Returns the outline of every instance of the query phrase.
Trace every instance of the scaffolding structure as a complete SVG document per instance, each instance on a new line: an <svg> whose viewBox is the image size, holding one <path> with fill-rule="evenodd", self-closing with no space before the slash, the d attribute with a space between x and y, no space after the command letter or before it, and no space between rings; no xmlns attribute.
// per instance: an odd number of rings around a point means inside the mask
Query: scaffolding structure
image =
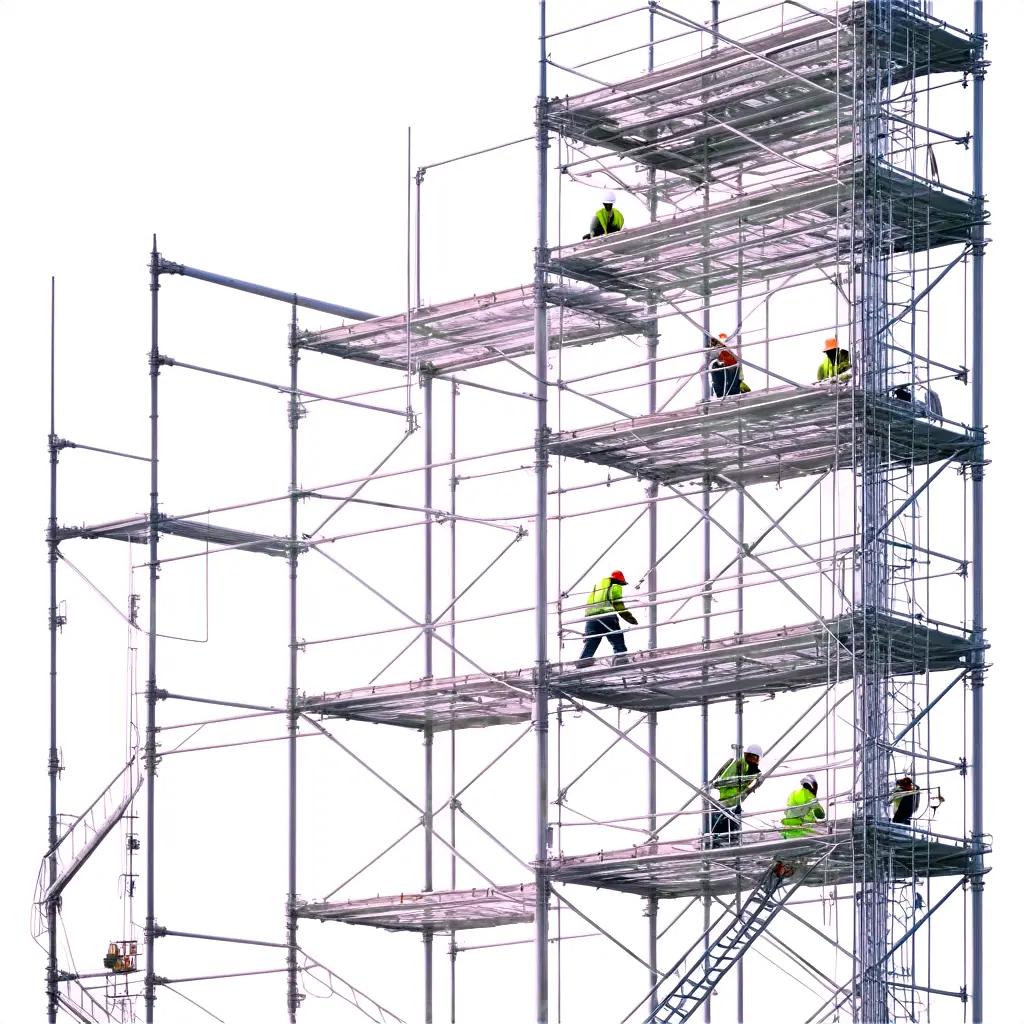
<svg viewBox="0 0 1024 1024"><path fill-rule="evenodd" d="M420 216L430 164L414 174L407 309L385 316L223 276L150 254L149 455L107 452L149 463L148 512L109 522L64 526L57 509L58 457L83 445L50 432L50 818L32 925L47 954L47 1019L155 1021L162 989L212 977L240 986L253 974L283 974L286 1019L299 1021L311 980L363 1017L383 1022L439 1019L435 982L447 958L450 1021L465 1020L455 998L467 958L532 948L532 988L488 1019L574 1022L592 982L563 952L575 939L602 942L629 967L600 988L600 1018L631 1024L745 1018L745 1000L768 993L744 955L768 947L805 990L792 1019L882 1024L983 1013L983 882L990 843L982 818L983 698L988 648L983 615L983 267L987 219L982 175L984 43L981 0L970 31L944 22L915 0L771 1L725 19L712 0L706 20L653 0L642 8L551 32L540 0L536 237L533 282L432 305L422 301ZM206 725L283 721L287 751L286 862L284 934L267 941L170 930L157 912L157 772L168 751L166 733L194 724L157 711L199 703L220 709ZM58 813L58 572L74 545L115 540L144 556L131 569L147 583L120 614L145 643L144 707L131 720L127 761L85 813ZM159 673L161 570L174 560L266 557L286 565L288 673L278 706L169 691ZM243 504L169 513L161 506L160 375L181 370L228 378L287 397L288 486ZM176 360L161 347L161 291L178 277L288 303L288 382L276 383ZM362 864L338 854L345 880L328 892L299 872L311 824L300 820L300 738L343 753L414 816L409 828ZM73 878L112 833L124 837L126 898L146 897L142 927L128 912L109 970L82 973L60 960L59 923ZM301 429L313 402L398 421L404 431L394 450L360 476L347 456L331 483L302 482ZM591 587L627 549L642 624L625 630L628 654L578 660ZM396 619L392 627L354 613L343 634L308 640L300 623L300 579L317 556ZM323 963L344 957L346 976L360 977L359 932L416 933L423 954L396 945L407 969L422 954L422 992L375 1000ZM169 979L159 972L160 941L169 936L264 947L284 961L271 969ZM614 189L646 218L610 234L566 244L550 172L562 188ZM403 565L367 577L331 551L400 531L422 532L422 608ZM379 727L422 736L422 788L416 797L359 744ZM458 414L470 393L529 412L494 450L462 450L487 425ZM300 366L326 359L360 368L381 386L340 396L300 385ZM720 772L778 724L744 808L723 799ZM422 871L386 892L358 888L386 855L420 839ZM708 367L721 324L753 390L717 397ZM788 793L816 775L825 816L796 835L782 827ZM793 370L829 334L844 339L852 369L814 381ZM464 794L513 758L517 769L485 808L509 798L496 826L468 809ZM971 131L934 114L958 85L971 86ZM397 653L376 675L343 653L361 644L394 645ZM289 510L277 533L253 529L241 512L283 503ZM914 777L914 819L891 821L901 777ZM473 588L509 565L496 611ZM379 518L365 529L343 530L334 516L362 506ZM961 148L971 152L971 181L938 172ZM327 670L299 670L310 649L342 651ZM956 956L932 945L932 930L964 934ZM815 965L799 938L828 950L839 973ZM487 928L520 929L474 945L460 936ZM423 458L390 461L419 433ZM501 539L498 549L461 540L472 529ZM451 389L448 423L435 409L435 388ZM722 814L732 822L725 845L711 831ZM963 961L962 985L935 981ZM456 538L472 552L472 569L456 561ZM447 474L448 504L435 497L437 475ZM482 496L463 500L464 486L483 480ZM468 772L464 750L489 753ZM644 58L645 74L613 74ZM643 766L627 788L614 774ZM960 892L968 928L951 913ZM729 735L722 770L715 735Z"/></svg>

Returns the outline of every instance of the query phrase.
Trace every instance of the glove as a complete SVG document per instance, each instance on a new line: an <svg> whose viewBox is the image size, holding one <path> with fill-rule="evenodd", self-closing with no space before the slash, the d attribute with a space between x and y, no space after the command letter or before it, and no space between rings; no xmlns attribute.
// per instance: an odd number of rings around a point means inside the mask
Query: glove
<svg viewBox="0 0 1024 1024"><path fill-rule="evenodd" d="M588 233L583 236L582 240L590 240L593 236L589 233Z"/></svg>
<svg viewBox="0 0 1024 1024"><path fill-rule="evenodd" d="M620 613L622 617L625 621L631 625L638 625L637 619L628 611Z"/></svg>

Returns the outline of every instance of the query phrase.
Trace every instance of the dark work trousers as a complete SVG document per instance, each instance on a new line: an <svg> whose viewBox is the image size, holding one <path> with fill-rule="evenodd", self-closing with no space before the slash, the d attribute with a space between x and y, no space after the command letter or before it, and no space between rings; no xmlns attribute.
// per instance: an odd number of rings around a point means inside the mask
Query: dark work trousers
<svg viewBox="0 0 1024 1024"><path fill-rule="evenodd" d="M711 846L716 847L724 845L731 845L739 841L741 824L730 815L722 811L714 811L711 816L710 824L711 840ZM741 806L729 809L738 819L741 815Z"/></svg>
<svg viewBox="0 0 1024 1024"><path fill-rule="evenodd" d="M712 389L716 397L721 398L740 393L740 377L738 365L723 367L715 361L712 365L710 376Z"/></svg>
<svg viewBox="0 0 1024 1024"><path fill-rule="evenodd" d="M616 613L587 617L585 625L585 641L580 660L593 658L603 636L607 637L615 653L620 654L626 653L626 645L617 614Z"/></svg>

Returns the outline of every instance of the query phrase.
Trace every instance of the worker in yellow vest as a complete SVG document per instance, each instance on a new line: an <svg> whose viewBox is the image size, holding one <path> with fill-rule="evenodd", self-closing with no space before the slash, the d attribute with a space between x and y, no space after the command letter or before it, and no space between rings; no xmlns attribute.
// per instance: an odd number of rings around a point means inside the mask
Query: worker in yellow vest
<svg viewBox="0 0 1024 1024"><path fill-rule="evenodd" d="M718 790L718 802L724 809L713 811L710 820L711 846L728 845L738 840L741 827L742 800L755 788L760 774L759 762L763 752L759 744L747 744L741 758L732 759L721 766L711 785Z"/></svg>
<svg viewBox="0 0 1024 1024"><path fill-rule="evenodd" d="M819 366L817 372L817 378L819 382L833 379L841 381L849 380L851 373L851 364L848 351L839 347L837 339L833 337L826 339L824 347L825 358Z"/></svg>
<svg viewBox="0 0 1024 1024"><path fill-rule="evenodd" d="M607 190L602 197L602 207L597 210L591 222L589 233L583 236L585 240L619 231L624 227L624 218L622 213L614 207L615 201L615 193Z"/></svg>
<svg viewBox="0 0 1024 1024"><path fill-rule="evenodd" d="M609 640L617 659L621 659L626 654L626 645L619 619L619 615L630 625L637 625L637 620L627 609L622 600L622 587L627 581L621 570L616 570L595 584L588 599L585 615L585 643L577 667L584 667L593 662L593 657L603 637Z"/></svg>
<svg viewBox="0 0 1024 1024"><path fill-rule="evenodd" d="M800 781L800 788L792 793L788 799L785 813L782 819L781 835L786 839L806 837L814 834L815 821L825 819L825 813L817 799L818 785L814 775L804 775Z"/></svg>

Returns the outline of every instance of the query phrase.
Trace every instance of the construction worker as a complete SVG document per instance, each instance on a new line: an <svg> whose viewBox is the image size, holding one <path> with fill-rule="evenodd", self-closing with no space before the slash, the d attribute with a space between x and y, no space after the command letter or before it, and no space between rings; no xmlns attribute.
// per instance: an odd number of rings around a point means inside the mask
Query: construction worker
<svg viewBox="0 0 1024 1024"><path fill-rule="evenodd" d="M826 339L824 346L824 359L817 369L817 382L833 379L845 381L850 379L851 364L848 350L840 348L835 337Z"/></svg>
<svg viewBox="0 0 1024 1024"><path fill-rule="evenodd" d="M619 231L624 227L624 218L622 213L614 207L615 201L615 193L609 190L604 193L602 199L602 207L597 210L591 222L589 233L583 236L585 240Z"/></svg>
<svg viewBox="0 0 1024 1024"><path fill-rule="evenodd" d="M918 807L919 799L919 790L910 776L904 776L896 782L897 788L891 799L892 817L893 824L909 825Z"/></svg>
<svg viewBox="0 0 1024 1024"><path fill-rule="evenodd" d="M764 750L757 744L749 744L745 746L743 757L729 760L720 768L711 784L719 792L718 803L727 810L717 810L712 813L710 820L711 847L728 845L738 840L740 831L740 816L742 812L742 800L757 786L757 778L760 774L759 762Z"/></svg>
<svg viewBox="0 0 1024 1024"><path fill-rule="evenodd" d="M725 344L728 334L720 333L717 339L708 337L708 345L714 356L709 365L711 386L716 397L723 398L730 395L746 393L751 390L744 380L741 366L737 357Z"/></svg>
<svg viewBox="0 0 1024 1024"><path fill-rule="evenodd" d="M627 582L623 573L616 569L608 576L599 581L593 588L587 602L584 647L577 665L582 668L591 663L602 638L607 636L617 660L626 654L626 646L619 620L619 615L630 625L637 625L637 620L624 605L622 599L622 587Z"/></svg>
<svg viewBox="0 0 1024 1024"><path fill-rule="evenodd" d="M800 781L800 788L792 793L788 799L785 813L782 819L781 835L788 839L813 835L815 821L825 819L825 813L817 800L818 784L814 775L804 775Z"/></svg>

